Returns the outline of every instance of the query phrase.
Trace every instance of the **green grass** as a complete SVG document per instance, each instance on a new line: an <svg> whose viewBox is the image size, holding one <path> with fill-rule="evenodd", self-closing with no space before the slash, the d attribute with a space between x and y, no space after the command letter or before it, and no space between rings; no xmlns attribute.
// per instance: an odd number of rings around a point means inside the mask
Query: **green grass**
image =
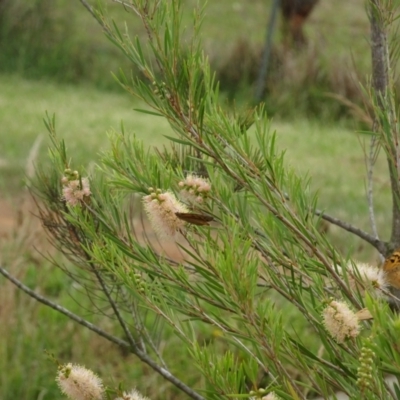
<svg viewBox="0 0 400 400"><path fill-rule="evenodd" d="M324 109L320 104L332 106L323 118L343 117L346 113L343 107L336 106L324 93L335 92L361 104L361 96L357 85L370 70L370 53L368 47L369 28L365 10L364 0L354 0L350 3L341 0L336 2L321 1L315 9L305 27L310 46L302 55L284 51L281 45L279 23L275 33L276 61L271 63L270 74L267 84L269 94L266 100L269 111L281 115L295 115L299 113L310 115L321 115ZM72 2L65 0L35 0L34 5L28 5L21 0L17 0L5 15L0 32L0 71L18 73L25 77L37 79L41 77L50 78L58 82L91 83L99 87L118 91L109 71L117 72L121 67L129 76L133 67L129 60L107 40L98 24L79 2ZM223 82L222 90L230 94L244 93L253 96L254 86L245 81L250 75L253 83L258 71L258 66L265 39L265 32L271 10L271 0L240 0L233 2L226 0L209 0L205 8L202 35L205 54L209 57L211 65ZM137 35L142 38L147 35L135 14L115 3L105 0L104 5L122 32L127 27L132 39ZM193 9L197 4L197 0L182 0L183 24L186 28L182 42L190 37L192 29ZM93 0L92 4L97 7L97 1ZM23 16L24 24L19 23Z"/></svg>
<svg viewBox="0 0 400 400"><path fill-rule="evenodd" d="M305 27L311 46L320 44L324 46L324 54L329 58L334 57L340 59L344 57L351 61L350 52L353 52L357 60L365 61L369 54L369 49L367 39L369 35L369 25L365 10L365 0L354 0L350 3L343 0L333 2L321 1L312 13ZM224 58L237 40L245 38L252 44L264 45L265 33L271 9L272 1L256 0L250 2L243 0L233 2L224 0L209 0L206 5L202 33L207 53L213 55L218 54ZM197 0L186 0L184 10L184 21L189 24L192 9L197 5ZM120 13L116 15L119 19L128 18ZM279 40L280 32L277 28L276 40Z"/></svg>
<svg viewBox="0 0 400 400"><path fill-rule="evenodd" d="M105 93L90 87L66 85L58 85L44 81L34 81L24 80L14 76L0 76L0 146L2 150L0 154L0 185L9 192L14 192L22 187L26 164L31 148L39 135L43 138L39 154L35 161L39 163L44 163L48 162L47 149L50 142L43 120L47 112L56 115L56 127L58 137L66 139L68 151L74 164L87 166L92 162L97 160L99 152L108 148L107 131L113 128L118 130L123 122L127 133L136 133L138 138L145 139L148 145L160 143L160 138L169 131L168 125L161 119L150 118L145 114L134 111L133 108L138 107L138 102L127 95L123 94Z"/></svg>
<svg viewBox="0 0 400 400"><path fill-rule="evenodd" d="M127 132L136 134L139 139L143 139L147 146L159 146L167 142L163 136L171 134L171 129L164 119L137 112L133 108L145 108L145 106L126 94L106 93L90 87L59 85L42 81L37 82L24 80L14 76L0 76L0 147L3 151L0 155L3 165L0 169L0 185L5 189L4 193L14 193L22 187L26 164L31 147L39 134L44 138L36 162L43 164L48 163L47 149L49 141L43 120L46 111L51 114L55 113L58 137L65 138L69 154L75 167L82 165L86 167L98 160L99 153L109 147L107 132L112 129L119 130L122 121ZM368 210L366 199L365 182L366 174L362 144L366 138L357 134L344 123L324 124L323 121L309 120L302 118L289 123L273 119L271 127L277 131L278 145L286 151L286 160L301 174L308 173L312 179L311 187L319 192L321 208L364 229L369 229ZM379 230L384 236L389 233L390 208L391 200L385 160L381 157L377 161L374 178L376 213ZM361 244L344 234L343 243L351 243L352 251ZM332 226L335 236L341 237L343 232ZM356 251L362 254L365 246ZM372 253L368 251L365 257L369 258Z"/></svg>

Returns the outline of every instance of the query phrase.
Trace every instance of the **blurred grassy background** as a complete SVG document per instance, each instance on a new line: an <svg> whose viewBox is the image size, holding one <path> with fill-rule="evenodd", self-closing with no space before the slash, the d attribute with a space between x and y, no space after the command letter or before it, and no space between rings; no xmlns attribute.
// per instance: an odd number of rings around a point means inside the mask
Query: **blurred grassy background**
<svg viewBox="0 0 400 400"><path fill-rule="evenodd" d="M43 138L34 161L46 164L48 139L43 120L46 111L56 116L58 134L65 139L74 164L88 167L98 159L98 152L108 148L107 129L118 129L122 120L127 132L133 132L149 146L162 144L170 129L164 120L136 112L132 109L143 106L122 91L109 74L121 68L129 72L132 67L105 38L96 23L78 1L62 0L0 0L0 217L4 227L0 232L0 262L5 262L27 284L78 313L86 300L73 284L39 254L50 249L27 204L23 187L24 176L36 139ZM312 177L312 189L319 190L320 208L369 231L368 211L365 192L364 138L353 133L363 125L352 119L347 108L326 93L333 92L357 104L363 101L359 85L371 71L368 41L369 30L363 0L338 1L321 0L306 26L309 45L304 52L283 52L277 30L265 100L268 113L274 117L270 127L277 131L279 147L286 150L286 159L295 169ZM75 361L93 368L100 374L124 382L128 388L136 386L153 399L186 399L132 357L123 355L118 349L22 294L0 278L0 371L0 400L61 398L53 380L55 366L47 360L42 350L54 351L61 361ZM226 106L251 103L270 7L270 0L209 0L203 26L204 48L219 79ZM376 214L379 230L384 237L389 231L391 201L385 161L379 157L374 175ZM183 347L176 338L167 333L164 345L165 357L174 359L175 372L186 382L204 385L186 353L175 350ZM341 250L363 260L375 261L377 255L363 243L335 227L330 227L328 234ZM119 25L126 19L132 34L144 35L136 19L117 4L107 2L107 6ZM184 20L189 27L192 9L198 1L184 0ZM198 332L207 340L214 340L213 333L204 328ZM113 324L100 316L91 316L97 324ZM11 224L4 223L11 214Z"/></svg>
<svg viewBox="0 0 400 400"><path fill-rule="evenodd" d="M276 37L267 83L267 95L265 99L268 112L286 118L300 114L333 120L347 116L347 108L324 94L331 92L342 95L351 100L360 103L362 99L358 81L365 81L365 75L369 72L370 58L368 48L369 29L363 0L354 0L350 3L343 0L333 2L322 0L315 10L306 26L309 45L307 50L299 53L284 51L280 45L280 30L276 29ZM0 72L17 73L28 78L50 78L57 82L94 84L98 88L116 91L120 90L109 73L121 68L129 73L133 67L103 35L97 23L78 1L62 0L33 0L28 3L23 0L2 0L3 10L0 14ZM207 5L203 26L203 39L205 51L221 83L222 90L231 100L235 97L240 102L252 95L253 86L258 71L270 8L270 1L257 0L247 1L210 0ZM145 36L139 21L118 4L106 1L106 6L122 30L126 21L130 35ZM189 36L193 8L198 2L194 0L183 0L184 20Z"/></svg>

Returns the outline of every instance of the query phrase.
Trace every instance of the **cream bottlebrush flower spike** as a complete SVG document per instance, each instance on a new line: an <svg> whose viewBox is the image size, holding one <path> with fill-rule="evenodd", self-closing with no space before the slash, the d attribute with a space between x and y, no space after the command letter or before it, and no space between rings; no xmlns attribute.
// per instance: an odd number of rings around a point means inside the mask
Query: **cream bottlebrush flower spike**
<svg viewBox="0 0 400 400"><path fill-rule="evenodd" d="M280 400L281 398L277 396L275 392L271 392L261 397L261 400ZM256 397L250 397L249 400L253 400L260 399L261 394ZM265 390L261 389L259 390L263 390L263 391ZM251 394L253 393L252 391Z"/></svg>
<svg viewBox="0 0 400 400"><path fill-rule="evenodd" d="M123 391L122 397L119 397L114 400L150 400L150 399L140 394L137 390L134 389L129 392L130 393L124 392Z"/></svg>
<svg viewBox="0 0 400 400"><path fill-rule="evenodd" d="M176 213L188 213L189 211L185 205L178 201L173 193L168 191L163 193L160 189L155 190L151 188L150 189L151 194L143 197L143 201L144 209L154 230L160 237L173 236L186 225L184 220L177 218Z"/></svg>
<svg viewBox="0 0 400 400"><path fill-rule="evenodd" d="M263 399L260 400L277 400L281 399L274 393L276 392L272 392L267 395L261 398Z"/></svg>
<svg viewBox="0 0 400 400"><path fill-rule="evenodd" d="M211 190L211 186L210 182L206 179L197 176L190 173L183 181L179 182L179 186L181 189L180 193L183 199L191 203L203 203L209 195Z"/></svg>
<svg viewBox="0 0 400 400"><path fill-rule="evenodd" d="M71 400L98 400L103 399L104 389L101 379L91 371L81 366L69 363L60 367L57 375L56 380L61 391Z"/></svg>
<svg viewBox="0 0 400 400"><path fill-rule="evenodd" d="M327 307L322 311L323 322L327 331L338 343L342 343L349 338L354 338L358 336L361 328L359 320L357 316L349 307L346 303L337 301L331 301Z"/></svg>
<svg viewBox="0 0 400 400"><path fill-rule="evenodd" d="M388 289L389 285L386 272L382 269L365 263L355 263L349 262L347 267L353 276L351 277L350 284L353 289L357 287L356 276L359 276L359 279L367 286L372 286L375 290L375 296L380 297L385 296L384 292Z"/></svg>

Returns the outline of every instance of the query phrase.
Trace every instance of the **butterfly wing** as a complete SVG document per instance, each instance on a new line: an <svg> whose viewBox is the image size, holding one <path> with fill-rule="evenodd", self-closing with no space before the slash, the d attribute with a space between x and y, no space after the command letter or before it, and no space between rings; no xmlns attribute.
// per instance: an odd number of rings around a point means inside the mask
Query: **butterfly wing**
<svg viewBox="0 0 400 400"><path fill-rule="evenodd" d="M394 287L395 288L400 289L400 251L397 250L390 256L386 259L382 267L382 268L386 273L387 279L390 285Z"/></svg>

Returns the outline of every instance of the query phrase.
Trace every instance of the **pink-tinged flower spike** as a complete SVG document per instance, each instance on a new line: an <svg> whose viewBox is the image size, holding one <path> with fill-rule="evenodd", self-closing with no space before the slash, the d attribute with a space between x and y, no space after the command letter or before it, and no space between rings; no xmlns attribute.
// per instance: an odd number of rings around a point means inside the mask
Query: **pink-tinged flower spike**
<svg viewBox="0 0 400 400"><path fill-rule="evenodd" d="M63 187L62 191L63 195L62 199L70 206L74 206L78 204L85 199L83 197L89 197L91 194L89 182L88 178L70 180L65 175L61 180Z"/></svg>
<svg viewBox="0 0 400 400"><path fill-rule="evenodd" d="M183 181L179 182L179 186L181 189L181 197L190 203L203 203L208 197L211 190L211 185L208 180L194 175L190 174Z"/></svg>
<svg viewBox="0 0 400 400"><path fill-rule="evenodd" d="M346 303L337 301L331 301L327 307L322 312L323 321L326 329L335 340L339 343L343 343L348 338L354 338L358 336L360 332L360 325L359 320L354 312L349 307Z"/></svg>
<svg viewBox="0 0 400 400"><path fill-rule="evenodd" d="M143 396L136 390L134 389L129 392L130 393L123 392L122 397L119 397L114 400L149 400L149 398Z"/></svg>
<svg viewBox="0 0 400 400"><path fill-rule="evenodd" d="M56 379L56 381L62 393L72 400L98 400L103 399L104 389L101 379L91 371L81 366L69 363L60 367Z"/></svg>
<svg viewBox="0 0 400 400"><path fill-rule="evenodd" d="M177 217L175 213L185 213L189 212L186 206L177 200L174 194L168 191L166 192L162 192L158 188L156 192L151 188L151 194L143 197L144 209L154 230L160 237L173 236L185 226L185 222Z"/></svg>

